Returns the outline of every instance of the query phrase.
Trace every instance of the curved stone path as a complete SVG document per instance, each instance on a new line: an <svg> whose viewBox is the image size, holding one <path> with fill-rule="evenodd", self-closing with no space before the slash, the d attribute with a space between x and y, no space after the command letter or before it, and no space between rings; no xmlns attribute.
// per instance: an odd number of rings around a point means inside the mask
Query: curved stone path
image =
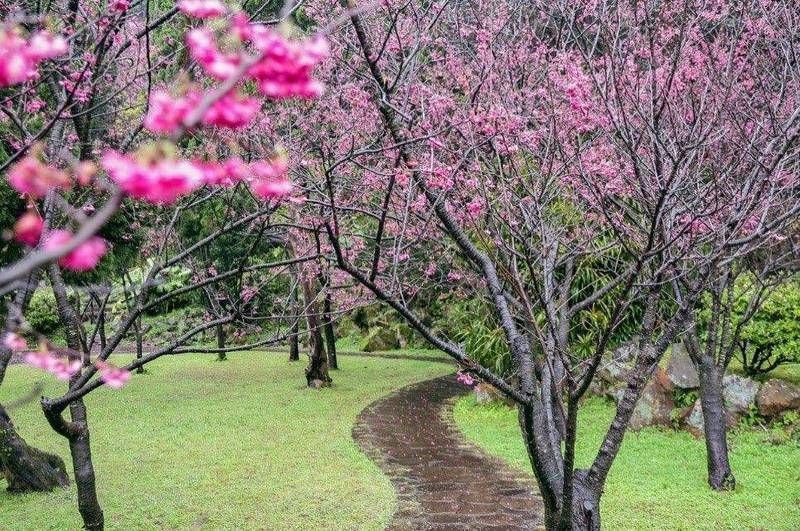
<svg viewBox="0 0 800 531"><path fill-rule="evenodd" d="M353 429L353 436L361 448L390 478L398 494L399 506L388 528L392 530L449 530L472 529L490 530L541 529L543 510L531 480L513 471L504 463L483 453L463 439L452 419L452 406L457 398L465 394L469 389L457 383L453 374L406 387L373 403L361 412Z"/></svg>

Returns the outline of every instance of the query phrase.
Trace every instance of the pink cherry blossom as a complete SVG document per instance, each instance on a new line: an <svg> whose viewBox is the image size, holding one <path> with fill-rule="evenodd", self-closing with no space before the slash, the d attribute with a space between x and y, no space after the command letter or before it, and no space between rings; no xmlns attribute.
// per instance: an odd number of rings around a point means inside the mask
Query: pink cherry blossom
<svg viewBox="0 0 800 531"><path fill-rule="evenodd" d="M49 371L56 376L59 380L67 381L82 368L82 364L80 360L73 360L71 361L62 357L58 357L52 361Z"/></svg>
<svg viewBox="0 0 800 531"><path fill-rule="evenodd" d="M256 98L243 97L234 92L230 92L212 104L205 114L202 120L204 124L235 129L241 128L247 126L259 111L262 103Z"/></svg>
<svg viewBox="0 0 800 531"><path fill-rule="evenodd" d="M203 173L203 179L206 184L213 185L231 186L245 178L249 173L248 165L238 158L234 157L223 162L217 161L194 161L193 164Z"/></svg>
<svg viewBox="0 0 800 531"><path fill-rule="evenodd" d="M33 247L39 242L43 228L44 223L41 217L35 211L29 210L18 219L14 226L14 236L16 240L29 246Z"/></svg>
<svg viewBox="0 0 800 531"><path fill-rule="evenodd" d="M129 9L130 5L130 0L112 0L109 6L111 11L117 13L123 13Z"/></svg>
<svg viewBox="0 0 800 531"><path fill-rule="evenodd" d="M312 69L329 54L329 45L323 37L318 37L305 41L291 41L274 31L259 25L253 25L251 39L254 45L263 55L262 60L248 70L248 75L257 81L261 93L275 99L283 99L292 97L313 98L320 96L324 90L323 84L311 77Z"/></svg>
<svg viewBox="0 0 800 531"><path fill-rule="evenodd" d="M468 373L461 371L459 371L457 375L457 381L462 384L467 386L471 386L477 381L474 377Z"/></svg>
<svg viewBox="0 0 800 531"><path fill-rule="evenodd" d="M225 14L226 10L222 3L218 0L179 0L178 5L181 12L188 16L203 19L214 18L219 17Z"/></svg>
<svg viewBox="0 0 800 531"><path fill-rule="evenodd" d="M178 197L188 194L201 186L203 182L203 174L199 169L188 161L182 160L165 160L156 164L154 172L156 180L146 199L157 204L169 204L174 202Z"/></svg>
<svg viewBox="0 0 800 531"><path fill-rule="evenodd" d="M167 134L173 133L185 124L186 120L202 100L204 95L197 91L190 91L180 97L174 97L165 91L156 91L151 95L149 111L144 121L145 128L153 132ZM236 129L247 126L258 112L260 108L260 101L255 98L244 97L234 92L229 92L211 104L201 120L202 124Z"/></svg>
<svg viewBox="0 0 800 531"><path fill-rule="evenodd" d="M170 134L183 125L184 120L197 104L199 101L195 92L193 95L180 98L173 97L167 92L163 90L157 90L152 93L149 102L149 108L144 120L144 124L145 128L155 133Z"/></svg>
<svg viewBox="0 0 800 531"><path fill-rule="evenodd" d="M14 352L18 352L26 349L28 345L26 340L22 337L17 334L12 332L8 332L3 339L3 345L10 350Z"/></svg>
<svg viewBox="0 0 800 531"><path fill-rule="evenodd" d="M73 250L60 258L57 263L68 270L79 272L87 271L94 268L100 260L106 253L108 249L107 243L100 237L94 236L79 245ZM66 230L56 230L49 233L46 237L44 245L44 249L49 251L60 248L68 244L73 237L72 233Z"/></svg>
<svg viewBox="0 0 800 531"><path fill-rule="evenodd" d="M41 162L35 156L29 155L13 166L9 172L8 179L12 188L23 194L29 194L35 198L41 198L52 188L68 189L71 183L69 177L62 171Z"/></svg>
<svg viewBox="0 0 800 531"><path fill-rule="evenodd" d="M51 352L46 350L31 352L25 355L24 359L25 363L32 366L49 372L61 380L68 380L81 369L82 364L80 360L71 360L68 358L56 355Z"/></svg>
<svg viewBox="0 0 800 531"><path fill-rule="evenodd" d="M127 193L133 197L146 200L153 203L162 205L174 203L179 197L191 193L202 185L204 181L204 173L198 167L186 160L164 160L153 162L141 162L130 156L121 154L110 149L101 159L101 165L107 171L111 178L115 182Z"/></svg>
<svg viewBox="0 0 800 531"><path fill-rule="evenodd" d="M53 58L64 54L68 48L66 41L61 37L52 35L44 31L34 34L28 42L22 38L18 29L12 27L0 28L0 88L28 81L37 77L37 65L44 60Z"/></svg>
<svg viewBox="0 0 800 531"><path fill-rule="evenodd" d="M28 43L27 56L37 62L58 57L64 54L68 51L68 45L66 40L60 36L53 35L45 31L40 31L33 35Z"/></svg>
<svg viewBox="0 0 800 531"><path fill-rule="evenodd" d="M130 371L116 367L106 362L105 362L99 360L94 363L99 372L101 381L113 389L120 389L127 383L131 376Z"/></svg>
<svg viewBox="0 0 800 531"><path fill-rule="evenodd" d="M25 355L24 359L25 363L39 369L48 370L52 363L53 357L48 351L39 351L35 352L31 352Z"/></svg>
<svg viewBox="0 0 800 531"><path fill-rule="evenodd" d="M236 69L239 65L240 59L237 54L223 54L218 48L212 32L206 28L198 28L187 33L186 38L186 43L192 57L195 60L200 64L208 75L214 78L222 80L226 79L235 73Z"/></svg>
<svg viewBox="0 0 800 531"><path fill-rule="evenodd" d="M252 173L250 187L254 194L264 199L279 199L288 196L292 190L292 184L288 179L287 175L288 167L284 158L279 156L271 160L259 161L250 164L250 169Z"/></svg>

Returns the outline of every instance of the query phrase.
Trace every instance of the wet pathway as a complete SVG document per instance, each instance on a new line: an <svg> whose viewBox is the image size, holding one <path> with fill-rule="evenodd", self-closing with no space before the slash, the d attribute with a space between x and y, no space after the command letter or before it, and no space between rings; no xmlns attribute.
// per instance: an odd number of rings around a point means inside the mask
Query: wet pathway
<svg viewBox="0 0 800 531"><path fill-rule="evenodd" d="M399 506L388 528L392 530L449 530L472 529L488 530L541 529L543 511L531 481L511 469L504 463L483 453L477 448L465 441L452 420L452 406L457 398L468 392L468 388L456 383L454 374L409 386L377 401L361 412L353 429L353 436L363 450L390 478L398 494Z"/></svg>

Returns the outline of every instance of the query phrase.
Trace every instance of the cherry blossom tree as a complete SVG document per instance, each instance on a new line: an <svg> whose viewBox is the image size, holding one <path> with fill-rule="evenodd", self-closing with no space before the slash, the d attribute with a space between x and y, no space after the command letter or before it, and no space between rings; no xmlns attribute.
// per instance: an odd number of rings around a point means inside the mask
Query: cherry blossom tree
<svg viewBox="0 0 800 531"><path fill-rule="evenodd" d="M545 506L547 528L598 529L600 496L639 396L669 345L686 331L703 292L723 274L728 264L752 255L779 237L796 218L798 111L796 103L796 16L787 4L751 2L733 7L721 2L639 3L594 2L565 4L498 2L436 3L386 2L375 12L352 15L350 27L332 37L333 58L324 72L341 90L318 101L327 110L316 130L303 128L305 160L297 174L316 183L319 195L308 203L327 206L324 224L340 268L396 311L428 341L460 362L464 381L476 377L491 384L519 405L521 431ZM501 377L475 361L459 343L426 325L411 301L419 289L452 290L457 285L482 298L500 323L513 364L512 376ZM634 323L639 342L632 375L595 458L586 470L575 466L577 411L606 350L616 341L622 324ZM679 298L671 288L677 283L683 288Z"/></svg>
<svg viewBox="0 0 800 531"><path fill-rule="evenodd" d="M194 290L207 289L225 280L251 281L254 272L284 268L310 258L252 261L260 241L280 242L281 224L274 221L294 190L287 177L288 162L283 154L248 144L225 157L200 143L237 140L235 133L255 121L265 99L314 98L324 90L311 72L328 54L324 36L305 39L285 20L295 7L288 3L274 21L254 22L252 16L213 0L182 0L176 8L151 17L149 1L50 5L42 12L39 5L15 4L0 29L0 83L5 117L15 130L2 139L12 152L0 165L11 187L25 198L29 207L14 226L15 238L29 248L23 257L0 270L0 294L15 294L8 310L0 363L0 383L14 351L27 348L21 335L26 305L44 272L48 275L66 333L67 348L59 348L40 335L39 350L24 355L26 362L69 382L69 390L59 398L42 398L43 410L52 427L70 443L80 511L87 529L102 529L104 517L96 496L84 395L102 386L120 388L129 380L131 371L165 354L179 353L194 336L208 328L241 319L249 298L238 292L227 309L215 308L217 315L121 369L107 360L145 310L170 298ZM67 295L64 269L77 274L94 269L110 249L107 241L96 234L120 210L133 210L141 222L149 215L166 220L155 224L165 231L150 241L152 262L126 316L98 355L92 359L83 326ZM17 435L6 412L2 408L2 467L10 484L19 490L46 490L68 482L62 461L32 448ZM232 270L219 273L207 264L200 269L207 272L186 287L157 296L152 293L154 282L167 267L183 262L197 267L197 251L236 229L252 241L250 252L243 252ZM191 242L178 238L174 231L183 218L210 201L221 201L232 217ZM194 27L185 36L186 48L176 46L183 58L174 69L176 42L156 32L185 16ZM157 82L175 78L169 89ZM163 49L151 49L156 40ZM68 407L71 419L62 417Z"/></svg>

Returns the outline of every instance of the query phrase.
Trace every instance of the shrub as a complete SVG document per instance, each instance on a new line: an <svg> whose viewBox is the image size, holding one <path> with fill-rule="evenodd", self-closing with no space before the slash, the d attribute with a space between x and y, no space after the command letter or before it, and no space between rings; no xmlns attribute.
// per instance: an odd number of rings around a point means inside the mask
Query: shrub
<svg viewBox="0 0 800 531"><path fill-rule="evenodd" d="M25 315L26 320L35 332L46 335L55 331L61 325L57 310L55 297L51 288L47 286L38 289L34 292Z"/></svg>
<svg viewBox="0 0 800 531"><path fill-rule="evenodd" d="M469 356L480 364L491 368L499 374L504 375L510 373L512 365L510 353L504 332L484 303L479 300L469 299L464 301L454 303L449 312L447 319L453 338L460 342Z"/></svg>
<svg viewBox="0 0 800 531"><path fill-rule="evenodd" d="M743 329L737 353L745 373L751 377L766 373L781 365L800 362L800 283L796 279L781 286L767 296L762 305ZM747 301L737 301L738 316L745 311Z"/></svg>

